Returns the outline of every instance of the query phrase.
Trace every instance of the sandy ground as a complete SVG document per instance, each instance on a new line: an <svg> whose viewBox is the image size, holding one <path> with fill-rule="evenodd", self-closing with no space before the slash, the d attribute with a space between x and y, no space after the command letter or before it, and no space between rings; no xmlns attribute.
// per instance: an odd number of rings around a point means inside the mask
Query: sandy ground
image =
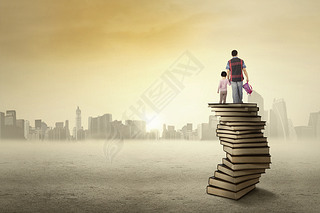
<svg viewBox="0 0 320 213"><path fill-rule="evenodd" d="M114 158L112 164L105 156L103 150L104 141L92 141L77 143L0 142L0 212L319 212L320 196L320 143L312 142L284 142L273 140L269 140L272 158L272 169L267 171L262 177L256 189L238 201L227 199L206 194L207 180L213 173L224 154L222 147L217 141L206 142L200 141L125 141L121 150Z"/></svg>

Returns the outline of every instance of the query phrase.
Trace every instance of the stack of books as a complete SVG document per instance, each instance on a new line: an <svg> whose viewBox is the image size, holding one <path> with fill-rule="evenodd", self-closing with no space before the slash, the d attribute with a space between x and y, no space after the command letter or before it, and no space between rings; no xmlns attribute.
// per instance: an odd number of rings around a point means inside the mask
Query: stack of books
<svg viewBox="0 0 320 213"><path fill-rule="evenodd" d="M270 168L271 158L269 151L269 147L267 142L267 138L263 136L265 121L261 121L261 117L258 114L259 109L255 103L232 104L219 104L209 103L209 107L211 107L216 116L219 116L219 123L216 132L224 151L226 152L226 157L222 159L222 163L217 165L217 169L212 177L209 178L208 185L206 189L208 194L234 199L239 199L254 189L256 184L258 183L262 173L265 173L265 170Z"/></svg>

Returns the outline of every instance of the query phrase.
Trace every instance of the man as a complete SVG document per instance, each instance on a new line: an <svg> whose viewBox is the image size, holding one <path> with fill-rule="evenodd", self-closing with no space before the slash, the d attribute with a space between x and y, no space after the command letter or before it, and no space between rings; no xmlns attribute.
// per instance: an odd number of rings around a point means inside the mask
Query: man
<svg viewBox="0 0 320 213"><path fill-rule="evenodd" d="M246 70L246 66L243 60L239 58L238 59L238 54L237 50L233 50L231 53L233 58L232 59L228 61L226 68L227 72L227 78L231 83L232 91L233 103L243 103L242 100L243 94L242 90L243 82L243 72L244 74L248 83L249 81L248 75Z"/></svg>

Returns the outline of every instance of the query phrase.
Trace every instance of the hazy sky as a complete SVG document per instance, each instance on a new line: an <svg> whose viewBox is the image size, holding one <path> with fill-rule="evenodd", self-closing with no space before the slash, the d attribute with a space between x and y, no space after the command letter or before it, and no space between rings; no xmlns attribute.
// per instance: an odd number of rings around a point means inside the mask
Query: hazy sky
<svg viewBox="0 0 320 213"><path fill-rule="evenodd" d="M87 129L87 117L111 113L114 119L121 119L122 112L135 103L138 98L182 53L188 50L204 65L204 69L198 75L186 80L184 89L159 115L149 127L160 127L161 123L174 124L179 128L186 122L198 123L207 122L210 112L206 103L218 101L217 87L220 77L220 72L224 69L232 49L237 49L240 56L246 63L251 85L265 98L266 109L271 108L273 98L284 98L287 104L288 114L295 125L307 125L309 113L320 110L319 80L317 78L320 73L318 64L320 43L320 1L228 1L164 0L160 1L146 0L131 1L127 0L110 1L98 0L2 0L0 4L0 111L16 108L18 118L28 119L34 126L34 119L42 119L52 127L56 121L70 120L73 128L76 108L78 104L82 110L83 126ZM231 102L231 88L229 88L228 101Z"/></svg>

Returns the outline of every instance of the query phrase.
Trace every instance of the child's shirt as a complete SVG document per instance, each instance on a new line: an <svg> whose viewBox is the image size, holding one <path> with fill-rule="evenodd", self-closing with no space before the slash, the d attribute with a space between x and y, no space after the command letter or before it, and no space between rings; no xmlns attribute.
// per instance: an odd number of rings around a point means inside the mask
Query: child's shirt
<svg viewBox="0 0 320 213"><path fill-rule="evenodd" d="M230 85L230 83L228 79L221 79L219 84L218 91L218 92L221 91L219 92L223 91L227 91L227 85Z"/></svg>

